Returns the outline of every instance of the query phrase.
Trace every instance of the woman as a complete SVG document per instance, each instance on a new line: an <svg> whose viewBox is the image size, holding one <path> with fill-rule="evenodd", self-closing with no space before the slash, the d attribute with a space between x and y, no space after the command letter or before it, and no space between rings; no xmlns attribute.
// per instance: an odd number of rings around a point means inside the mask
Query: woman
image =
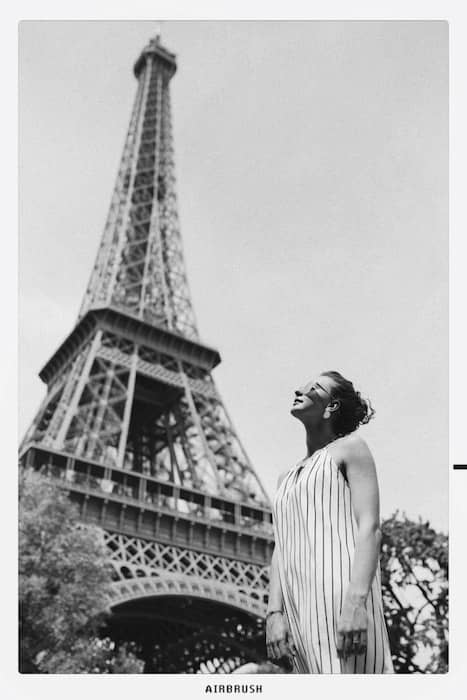
<svg viewBox="0 0 467 700"><path fill-rule="evenodd" d="M393 669L382 604L379 563L381 533L379 525L379 494L374 461L367 445L354 431L373 416L373 409L339 372L324 372L316 380L296 391L291 413L303 423L306 431L307 456L294 467L280 476L273 506L275 546L271 564L270 590L266 626L266 640L269 659L284 664L288 663L295 673L392 673Z"/></svg>

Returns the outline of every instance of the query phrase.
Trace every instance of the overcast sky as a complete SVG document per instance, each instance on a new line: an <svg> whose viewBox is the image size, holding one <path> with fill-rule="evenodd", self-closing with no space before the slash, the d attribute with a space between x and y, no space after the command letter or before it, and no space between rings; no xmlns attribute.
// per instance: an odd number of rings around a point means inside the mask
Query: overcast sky
<svg viewBox="0 0 467 700"><path fill-rule="evenodd" d="M162 42L178 55L178 71L171 83L180 216L187 268L201 339L220 350L223 361L213 374L243 443L268 492L273 495L278 474L304 455L304 430L289 414L294 389L323 370L336 369L349 378L375 404L376 418L361 431L375 455L380 482L382 516L404 509L414 519L420 515L445 531L448 521L448 65L447 24L440 22L163 22ZM73 326L102 233L136 87L131 65L154 31L154 24L142 22L25 22L20 29L20 431L24 433L46 391L36 374Z"/></svg>

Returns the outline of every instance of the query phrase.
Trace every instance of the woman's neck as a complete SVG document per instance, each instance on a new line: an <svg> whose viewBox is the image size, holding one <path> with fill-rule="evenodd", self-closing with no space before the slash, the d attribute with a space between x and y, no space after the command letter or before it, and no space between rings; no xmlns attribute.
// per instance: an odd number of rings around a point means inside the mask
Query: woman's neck
<svg viewBox="0 0 467 700"><path fill-rule="evenodd" d="M306 439L307 457L310 457L313 453L322 448L331 442L336 439L337 436L330 430L316 431L316 428L313 432L307 428L306 431Z"/></svg>

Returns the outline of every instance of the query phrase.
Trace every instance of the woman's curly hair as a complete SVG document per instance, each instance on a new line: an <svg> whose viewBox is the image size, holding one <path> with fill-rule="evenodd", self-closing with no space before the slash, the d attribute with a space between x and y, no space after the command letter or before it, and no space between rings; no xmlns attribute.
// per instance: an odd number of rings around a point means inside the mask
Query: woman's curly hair
<svg viewBox="0 0 467 700"><path fill-rule="evenodd" d="M367 423L374 417L375 412L369 400L363 398L359 392L355 390L352 382L344 378L339 372L333 371L325 371L322 375L332 378L337 386L332 391L332 397L339 401L340 405L339 409L333 415L333 428L339 438L354 431L361 425Z"/></svg>

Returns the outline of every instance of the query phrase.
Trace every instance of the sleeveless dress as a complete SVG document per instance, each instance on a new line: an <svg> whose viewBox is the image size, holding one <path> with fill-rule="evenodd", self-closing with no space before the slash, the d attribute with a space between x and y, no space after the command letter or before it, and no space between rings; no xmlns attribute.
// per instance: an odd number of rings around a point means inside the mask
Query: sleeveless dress
<svg viewBox="0 0 467 700"><path fill-rule="evenodd" d="M382 604L380 567L379 562L366 604L368 620L366 653L347 657L346 661L339 659L336 647L337 626L350 577L355 543L356 524L352 510L350 486L325 446L288 472L278 488L273 503L273 520L277 557L284 608L297 653L294 659L294 673L305 674L334 673L378 674L394 672Z"/></svg>

